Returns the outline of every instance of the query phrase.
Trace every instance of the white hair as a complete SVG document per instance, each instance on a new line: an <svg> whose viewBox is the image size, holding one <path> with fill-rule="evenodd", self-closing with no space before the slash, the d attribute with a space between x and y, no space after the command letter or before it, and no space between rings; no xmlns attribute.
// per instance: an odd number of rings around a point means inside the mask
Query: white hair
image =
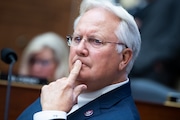
<svg viewBox="0 0 180 120"><path fill-rule="evenodd" d="M51 32L47 32L47 33L42 34L35 37L32 40L25 49L22 56L22 59L19 71L19 74L24 75L28 75L29 73L28 68L29 70L29 66L28 63L30 58L32 54L36 53L41 50L45 47L52 49L55 54L55 59L58 63L58 67L57 65L56 70L54 75L54 79L59 79L57 78L63 77L68 75L68 62L69 50L66 44L64 39L62 37L55 33Z"/></svg>
<svg viewBox="0 0 180 120"><path fill-rule="evenodd" d="M83 0L80 7L80 14L74 22L74 30L81 17L84 13L91 9L99 7L103 8L111 12L117 16L120 20L120 22L115 31L115 35L118 37L119 41L120 41L127 45L128 48L132 49L133 53L133 55L132 59L128 65L126 69L126 72L129 74L133 66L134 62L137 57L138 56L141 45L141 40L140 33L138 29L137 25L132 15L129 14L122 6L118 6L114 5L108 0ZM117 46L117 51L120 52L122 51L122 46L118 45Z"/></svg>

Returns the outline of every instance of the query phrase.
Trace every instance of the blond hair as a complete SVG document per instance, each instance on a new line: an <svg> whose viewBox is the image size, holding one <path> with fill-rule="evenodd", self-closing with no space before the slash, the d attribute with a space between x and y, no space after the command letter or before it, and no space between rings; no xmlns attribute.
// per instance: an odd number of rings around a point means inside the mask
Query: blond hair
<svg viewBox="0 0 180 120"><path fill-rule="evenodd" d="M47 47L53 50L55 54L55 58L58 63L58 65L54 74L54 79L57 79L68 75L68 62L69 50L66 44L64 39L62 37L55 33L51 32L47 32L47 33L42 34L35 37L32 40L25 49L22 55L22 58L19 70L19 74L22 75L28 75L29 73L29 65L28 63L30 58L32 54L36 53L41 50L45 47Z"/></svg>

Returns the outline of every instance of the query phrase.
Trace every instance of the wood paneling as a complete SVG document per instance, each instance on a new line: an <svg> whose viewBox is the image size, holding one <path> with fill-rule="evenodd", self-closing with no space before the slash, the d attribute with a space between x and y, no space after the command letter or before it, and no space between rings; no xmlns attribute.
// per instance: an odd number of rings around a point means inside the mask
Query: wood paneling
<svg viewBox="0 0 180 120"><path fill-rule="evenodd" d="M29 41L35 36L44 32L52 31L57 33L61 35L64 39L66 35L72 32L72 23L75 17L77 16L79 8L79 4L81 0L51 0L53 1L47 0L0 0L0 50L3 48L8 47L13 49L17 53L19 58L20 58L23 50ZM0 60L0 72L7 72L8 70L8 65L4 63ZM20 61L18 60L13 69L14 73L17 73L19 64Z"/></svg>
<svg viewBox="0 0 180 120"><path fill-rule="evenodd" d="M21 83L17 83L13 82L11 88L9 104L9 108L8 119L10 120L14 120L20 115L23 110L27 107L35 100L39 97L40 93L40 88L43 86L37 85L25 84ZM0 80L0 93L1 97L0 102L0 119L3 120L4 118L4 117L6 98L7 82L2 80Z"/></svg>
<svg viewBox="0 0 180 120"><path fill-rule="evenodd" d="M179 116L180 110L180 108L176 107L164 106L164 105L149 103L144 102L136 101L136 104L140 114L141 118L141 120L180 120L180 114Z"/></svg>

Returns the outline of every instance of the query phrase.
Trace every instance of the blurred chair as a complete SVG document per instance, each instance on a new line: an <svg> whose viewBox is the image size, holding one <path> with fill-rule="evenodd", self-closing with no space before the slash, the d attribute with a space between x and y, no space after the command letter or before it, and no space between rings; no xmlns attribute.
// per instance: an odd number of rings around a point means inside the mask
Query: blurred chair
<svg viewBox="0 0 180 120"><path fill-rule="evenodd" d="M138 101L154 103L160 104L164 104L169 96L171 92L172 93L175 93L180 95L180 93L173 89L167 87L159 83L155 82L151 80L138 79L135 79L131 80L131 85L133 98Z"/></svg>

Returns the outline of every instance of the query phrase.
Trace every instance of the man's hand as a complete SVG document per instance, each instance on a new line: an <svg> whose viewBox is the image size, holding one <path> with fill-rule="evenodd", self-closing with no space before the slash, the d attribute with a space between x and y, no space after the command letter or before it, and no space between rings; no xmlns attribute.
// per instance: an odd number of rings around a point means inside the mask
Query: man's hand
<svg viewBox="0 0 180 120"><path fill-rule="evenodd" d="M83 84L79 85L76 85L76 79L80 71L81 67L82 64L80 60L77 60L75 63L73 68L68 77L69 78L65 78L59 79L53 82L48 85L46 85L42 87L41 96L41 100L42 110L53 110L69 112L73 106L75 103L76 105L78 95L84 90L88 87L87 86Z"/></svg>

